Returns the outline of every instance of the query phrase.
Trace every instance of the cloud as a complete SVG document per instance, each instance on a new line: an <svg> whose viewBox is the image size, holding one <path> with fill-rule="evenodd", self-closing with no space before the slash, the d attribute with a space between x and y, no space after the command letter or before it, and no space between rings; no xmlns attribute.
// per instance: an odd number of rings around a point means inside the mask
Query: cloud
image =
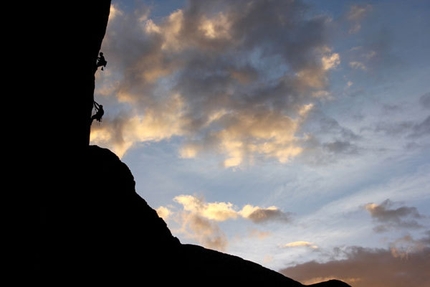
<svg viewBox="0 0 430 287"><path fill-rule="evenodd" d="M291 214L283 212L274 206L265 208L249 205L245 205L241 210L229 202L207 202L202 198L191 195L181 195L175 197L174 201L178 203L182 206L182 210L177 211L171 208L161 207L157 209L157 213L166 220L174 220L181 226L177 232L182 234L188 238L196 240L204 246L223 251L228 247L228 239L221 229L218 223L239 218L245 219L257 224L272 222L290 223L292 219ZM252 237L267 237L270 233L260 231L253 229L248 235ZM164 218L163 215L169 216Z"/></svg>
<svg viewBox="0 0 430 287"><path fill-rule="evenodd" d="M387 135L392 136L404 135L411 131L412 127L413 128L414 124L412 121L392 122L382 122L376 123L375 132L379 133L381 132Z"/></svg>
<svg viewBox="0 0 430 287"><path fill-rule="evenodd" d="M349 154L353 153L357 153L357 147L347 141L340 141L338 140L333 142L327 143L325 143L324 146L329 152L336 153L349 153Z"/></svg>
<svg viewBox="0 0 430 287"><path fill-rule="evenodd" d="M182 195L174 198L174 201L182 205L183 210L178 212L174 209L163 207L159 207L157 210L158 214L167 222L171 220L175 221L181 226L176 232L182 235L189 239L195 240L200 244L208 248L225 251L228 245L228 240L226 236L219 226L218 222L237 218L237 214L233 209L231 203L207 203L202 199L188 195ZM168 217L164 217L164 215L168 215Z"/></svg>
<svg viewBox="0 0 430 287"><path fill-rule="evenodd" d="M232 167L253 162L260 158L271 158L284 163L297 156L303 151L297 134L318 96L327 93L330 72L340 64L340 56L331 49L326 36L330 19L320 16L310 17L307 12L309 8L301 1L226 0L208 1L195 1L188 1L186 6L163 18L152 19L150 7L143 6L128 14L118 5L112 5L114 12L110 18L102 49L109 63L109 69L96 77L99 84L95 96L99 102L106 102L105 120L98 126L92 127L91 142L112 148L121 157L137 142L166 140L178 136L184 143L178 152L182 158L192 158L208 152L222 154L224 167ZM113 111L113 106L118 107L121 103L121 111Z"/></svg>
<svg viewBox="0 0 430 287"><path fill-rule="evenodd" d="M250 237L254 237L260 239L264 239L271 235L272 234L271 232L263 231L255 229L250 229L248 233L249 238Z"/></svg>
<svg viewBox="0 0 430 287"><path fill-rule="evenodd" d="M374 230L378 232L383 232L393 228L419 228L424 227L416 221L424 217L425 216L421 215L415 207L409 207L403 206L396 208L394 208L395 203L394 203L388 199L378 205L379 204L371 203L365 205L364 207L370 214L373 219L377 222L382 224L376 226Z"/></svg>
<svg viewBox="0 0 430 287"><path fill-rule="evenodd" d="M278 221L291 222L291 213L285 213L278 209L277 207L273 206L266 208L262 208L250 205L245 205L239 214L255 223L262 223L272 221Z"/></svg>
<svg viewBox="0 0 430 287"><path fill-rule="evenodd" d="M222 251L225 251L228 245L228 241L226 235L222 231L216 222L207 219L197 214L189 212L184 212L186 213L182 213L180 218L182 226L180 232L184 234L189 238L196 240L205 247L214 249Z"/></svg>
<svg viewBox="0 0 430 287"><path fill-rule="evenodd" d="M239 217L250 220L255 223L263 223L271 221L278 221L291 222L291 214L283 212L274 206L266 208L258 207L259 206L246 205L240 210L231 203L221 202L207 203L204 199L191 195L181 195L175 197L174 200L175 201L183 206L183 210L190 213L197 214L201 217L206 219L220 222L232 219L236 219Z"/></svg>
<svg viewBox="0 0 430 287"><path fill-rule="evenodd" d="M291 242L284 245L283 248L293 248L302 247L306 247L314 249L318 249L318 246L310 242L306 241L294 241L296 242Z"/></svg>
<svg viewBox="0 0 430 287"><path fill-rule="evenodd" d="M353 26L350 28L349 33L351 34L359 32L361 28L361 24L362 19L366 17L372 9L372 7L369 3L365 5L352 5L347 15L347 19L351 22Z"/></svg>
<svg viewBox="0 0 430 287"><path fill-rule="evenodd" d="M429 244L430 236L421 240L414 240L411 235L406 235L396 240L390 244L390 250L393 257L398 258L407 259L413 254L419 253L423 251L427 248ZM429 234L429 232L426 233Z"/></svg>
<svg viewBox="0 0 430 287"><path fill-rule="evenodd" d="M219 221L224 221L230 219L234 219L238 216L237 212L233 209L233 205L230 203L219 202L211 203L206 203L204 200L191 195L182 195L174 198L174 200L182 205L185 211L192 213L198 214L202 217L210 220Z"/></svg>
<svg viewBox="0 0 430 287"><path fill-rule="evenodd" d="M331 253L333 254L329 260L324 262L311 261L299 264L280 270L282 274L299 281L304 284L311 284L325 280L332 279L339 279L355 287L371 287L388 286L392 287L409 286L426 286L430 284L430 278L428 275L427 267L430 262L430 231L426 231L424 237L420 239L415 239L409 235L404 236L390 243L388 248L366 248L358 246L352 246L344 248L334 248ZM297 244L293 243L292 245L301 245L299 241Z"/></svg>
<svg viewBox="0 0 430 287"><path fill-rule="evenodd" d="M382 82L391 82L400 80L399 75L402 75L408 68L404 58L400 55L396 49L404 42L398 42L397 36L395 28L382 25L378 19L380 17L375 15L376 17L366 20L366 30L361 34L360 46L354 46L341 56L351 69L364 72L360 76L355 78L356 83L360 77L366 80L367 84L378 84ZM355 26L355 29L351 29L349 33L355 33L361 29L360 22ZM357 73L353 73L353 74L358 75Z"/></svg>
<svg viewBox="0 0 430 287"><path fill-rule="evenodd" d="M418 251L410 253L407 259L399 257L393 256L392 251L385 249L374 249L359 247L348 247L344 253L346 259L320 263L315 261L308 262L284 269L280 271L284 275L294 279L304 284L310 284L329 279L339 279L355 287L373 287L388 286L392 287L415 286L428 286L430 282L427 269L430 262L430 248L428 246Z"/></svg>
<svg viewBox="0 0 430 287"><path fill-rule="evenodd" d="M171 215L171 211L168 208L164 207L160 207L156 209L156 211L159 217L163 218L166 222L168 220L170 215Z"/></svg>
<svg viewBox="0 0 430 287"><path fill-rule="evenodd" d="M364 149L359 145L362 137L343 123L341 124L335 119L329 116L317 106L309 114L307 122L301 127L301 131L306 135L302 140L303 152L300 156L300 160L302 160L307 164L325 165L334 163L356 155Z"/></svg>
<svg viewBox="0 0 430 287"><path fill-rule="evenodd" d="M349 66L354 69L360 69L365 71L366 69L367 71L367 67L361 62L355 61L353 61L349 63Z"/></svg>
<svg viewBox="0 0 430 287"><path fill-rule="evenodd" d="M348 20L353 21L358 21L362 20L371 10L372 8L373 7L369 4L365 5L352 5L348 13L348 17L347 15Z"/></svg>
<svg viewBox="0 0 430 287"><path fill-rule="evenodd" d="M424 137L430 135L430 116L428 116L421 122L408 121L392 122L388 122L382 121L376 124L374 131L378 133L383 133L389 136L403 136L406 138L412 138L414 139Z"/></svg>
<svg viewBox="0 0 430 287"><path fill-rule="evenodd" d="M430 92L427 93L421 96L419 101L422 106L427 109L430 109Z"/></svg>
<svg viewBox="0 0 430 287"><path fill-rule="evenodd" d="M173 95L168 99L169 104L162 108L154 107L150 109L143 109L144 115L140 114L129 115L122 113L113 117L107 111L104 116L100 125L96 123L92 125L91 136L91 141L111 147L119 157L122 157L129 148L131 148L134 142L156 141L156 142L176 136L182 135L184 132L183 126L186 125L186 120L180 114L184 103L181 97L177 95Z"/></svg>
<svg viewBox="0 0 430 287"><path fill-rule="evenodd" d="M327 49L327 55L322 57L322 62L323 68L324 70L328 70L332 69L336 67L340 64L340 58L339 54L335 53L331 53L331 49Z"/></svg>
<svg viewBox="0 0 430 287"><path fill-rule="evenodd" d="M298 128L298 122L273 111L261 110L259 111L243 111L239 114L235 113L224 114L221 118L217 120L224 128L211 132L204 141L188 141L184 146L181 153L184 157L188 155L194 156L206 148L211 147L215 147L222 153L226 155L226 159L224 163L225 168L240 165L246 157L251 162L255 154L265 155L267 157L276 158L281 162L285 162L300 153L303 149L297 146L298 140L294 135Z"/></svg>
<svg viewBox="0 0 430 287"><path fill-rule="evenodd" d="M410 135L410 136L415 138L423 136L430 135L430 116L428 116L423 122L416 124L412 127L412 132Z"/></svg>

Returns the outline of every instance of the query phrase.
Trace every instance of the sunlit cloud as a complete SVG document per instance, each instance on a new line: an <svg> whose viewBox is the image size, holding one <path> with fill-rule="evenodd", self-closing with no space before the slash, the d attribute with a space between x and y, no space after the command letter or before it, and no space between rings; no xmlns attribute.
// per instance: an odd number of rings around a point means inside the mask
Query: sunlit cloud
<svg viewBox="0 0 430 287"><path fill-rule="evenodd" d="M296 135L317 98L328 95L328 74L340 64L340 55L330 48L324 32L330 20L321 16L306 17L306 6L299 1L231 1L219 0L215 6L206 1L189 1L187 6L174 12L162 19L152 19L150 7L142 6L131 14L123 13L119 5L114 5L103 44L103 50L109 62L109 72L98 76L101 83L99 101L106 99L123 103L123 112L109 113L109 104L105 106L105 119L102 124L92 128L91 141L111 148L121 157L136 143L148 141L161 141L176 137L181 138L183 144L178 151L178 157L191 158L210 153L221 154L224 167L234 167L244 164L254 164L257 159L275 159L284 164L302 153L301 139Z"/></svg>
<svg viewBox="0 0 430 287"><path fill-rule="evenodd" d="M291 242L286 244L281 247L284 248L291 248L304 247L308 247L314 249L318 249L318 246L310 242L306 241L294 241L296 242Z"/></svg>
<svg viewBox="0 0 430 287"><path fill-rule="evenodd" d="M328 70L332 69L336 67L340 64L340 57L338 53L334 53L327 55L323 56L322 61L323 68L324 70Z"/></svg>
<svg viewBox="0 0 430 287"><path fill-rule="evenodd" d="M181 155L185 157L194 157L201 151L210 147L217 148L219 152L225 154L226 158L224 162L224 167L232 167L241 164L245 158L252 161L253 155L263 155L266 157L278 159L281 162L287 162L290 158L299 154L302 150L298 143L298 139L294 135L298 128L299 122L290 118L277 113L263 110L252 113L243 111L242 114L225 114L218 120L224 124L224 129L217 131L213 131L204 142L190 142L184 145L181 151ZM305 106L297 112L304 116L312 106Z"/></svg>
<svg viewBox="0 0 430 287"><path fill-rule="evenodd" d="M292 215L282 211L274 206L265 208L251 205L246 205L241 209L228 202L207 202L202 198L192 195L182 195L174 197L174 201L183 207L178 210L174 208L160 207L157 210L160 217L167 221L173 220L181 227L176 231L188 238L196 240L204 246L220 250L225 250L228 245L228 240L218 223L230 220L235 220L240 218L248 220L256 224L269 223L267 222L290 223L292 220ZM270 232L253 229L249 233L242 236L264 238L270 235Z"/></svg>
<svg viewBox="0 0 430 287"><path fill-rule="evenodd" d="M174 198L175 201L183 205L185 211L198 214L204 218L211 220L218 221L224 221L230 219L234 219L238 217L237 212L233 209L233 205L230 203L219 202L213 203L207 203L202 199L189 195L182 195Z"/></svg>
<svg viewBox="0 0 430 287"><path fill-rule="evenodd" d="M195 240L200 244L208 248L225 251L228 245L228 240L226 236L217 223L199 215L195 213L189 212L184 212L180 214L181 228L178 232L183 235L187 238Z"/></svg>
<svg viewBox="0 0 430 287"><path fill-rule="evenodd" d="M153 141L159 141L184 134L187 123L187 119L181 116L184 106L182 99L179 95L173 95L169 100L168 105L161 107L155 105L150 108L144 109L143 115L127 116L123 114L112 118L108 114L103 117L102 124L94 123L92 127L91 140L100 144L111 145L112 150L120 157L136 142Z"/></svg>
<svg viewBox="0 0 430 287"><path fill-rule="evenodd" d="M222 13L219 14L212 18L208 18L205 16L202 17L201 24L198 28L198 29L203 31L203 34L207 37L212 39L217 38L223 38L228 39L231 37L230 32L230 23L228 18Z"/></svg>
<svg viewBox="0 0 430 287"><path fill-rule="evenodd" d="M272 206L267 208L263 208L250 205L245 205L239 213L244 217L248 219L255 223L262 223L275 220L288 222L292 219L290 217L291 215L283 212L276 207Z"/></svg>
<svg viewBox="0 0 430 287"><path fill-rule="evenodd" d="M120 16L123 16L123 12L119 9L118 9L117 5L113 4L110 5L109 21L113 21L116 18Z"/></svg>
<svg viewBox="0 0 430 287"><path fill-rule="evenodd" d="M159 217L163 218L165 221L169 220L169 216L171 215L171 211L168 208L164 207L160 207L156 209L156 211Z"/></svg>
<svg viewBox="0 0 430 287"><path fill-rule="evenodd" d="M283 212L276 207L272 206L265 208L250 205L246 205L240 210L230 202L219 202L207 203L204 199L191 195L181 195L175 197L174 201L182 205L184 211L197 214L206 219L220 222L240 217L243 218L248 219L255 223L261 223L271 221L291 221L291 214Z"/></svg>

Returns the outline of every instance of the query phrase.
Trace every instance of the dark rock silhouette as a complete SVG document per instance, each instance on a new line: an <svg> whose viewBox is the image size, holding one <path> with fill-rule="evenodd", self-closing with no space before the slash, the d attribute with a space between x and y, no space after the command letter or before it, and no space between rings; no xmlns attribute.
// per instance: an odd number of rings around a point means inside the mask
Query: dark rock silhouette
<svg viewBox="0 0 430 287"><path fill-rule="evenodd" d="M89 145L91 115L94 101L95 73L94 67L106 30L111 0L92 0L81 4L65 4L60 7L50 3L37 3L38 10L31 10L32 17L26 18L27 26L39 32L38 36L43 45L33 64L44 68L44 72L35 73L31 86L23 88L22 92L33 97L35 91L43 93L37 112L32 113L32 126L40 139L37 149L25 153L16 163L30 171L20 171L26 176L19 191L29 190L25 206L26 218L20 226L26 231L21 237L25 239L21 252L26 255L17 257L24 267L20 269L22 276L34 283L59 286L77 284L112 284L121 286L159 284L185 284L193 286L207 284L263 284L267 286L304 286L298 282L253 262L231 255L204 248L196 245L183 244L173 236L165 223L149 205L135 191L135 181L129 168L113 153L107 149ZM56 127L52 125L52 107L62 107L62 118ZM311 286L350 286L340 281L334 280ZM62 67L60 74L58 61L66 55L67 59L66 67Z"/></svg>

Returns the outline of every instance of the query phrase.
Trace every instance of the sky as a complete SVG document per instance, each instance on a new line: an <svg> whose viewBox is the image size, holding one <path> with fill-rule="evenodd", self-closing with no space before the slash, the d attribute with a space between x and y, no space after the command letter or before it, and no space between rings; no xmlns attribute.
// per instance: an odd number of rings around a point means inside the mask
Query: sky
<svg viewBox="0 0 430 287"><path fill-rule="evenodd" d="M333 278L340 279L355 287L425 286L430 284L428 269L430 265L430 125L430 2L426 0L349 1L345 0L221 0L203 1L161 0L155 1L113 0L107 30L101 49L107 61L106 69L96 71L95 100L104 106L105 113L102 121L92 123L91 144L109 148L129 167L136 181L136 191L164 219L172 233L183 243L196 244L250 260L306 284Z"/></svg>

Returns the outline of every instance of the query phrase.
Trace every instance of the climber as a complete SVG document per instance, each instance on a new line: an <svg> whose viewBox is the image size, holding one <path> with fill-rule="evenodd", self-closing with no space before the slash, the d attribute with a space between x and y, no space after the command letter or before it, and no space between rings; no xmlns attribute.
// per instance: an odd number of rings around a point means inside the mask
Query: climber
<svg viewBox="0 0 430 287"><path fill-rule="evenodd" d="M106 61L102 52L100 52L96 62L96 71L98 67L102 67L101 70L104 70L104 66L105 68L107 64L107 61Z"/></svg>
<svg viewBox="0 0 430 287"><path fill-rule="evenodd" d="M103 105L98 104L95 100L94 103L94 105L96 112L93 116L92 114L90 125L92 123L94 119L100 122L101 122L101 119L104 114Z"/></svg>

